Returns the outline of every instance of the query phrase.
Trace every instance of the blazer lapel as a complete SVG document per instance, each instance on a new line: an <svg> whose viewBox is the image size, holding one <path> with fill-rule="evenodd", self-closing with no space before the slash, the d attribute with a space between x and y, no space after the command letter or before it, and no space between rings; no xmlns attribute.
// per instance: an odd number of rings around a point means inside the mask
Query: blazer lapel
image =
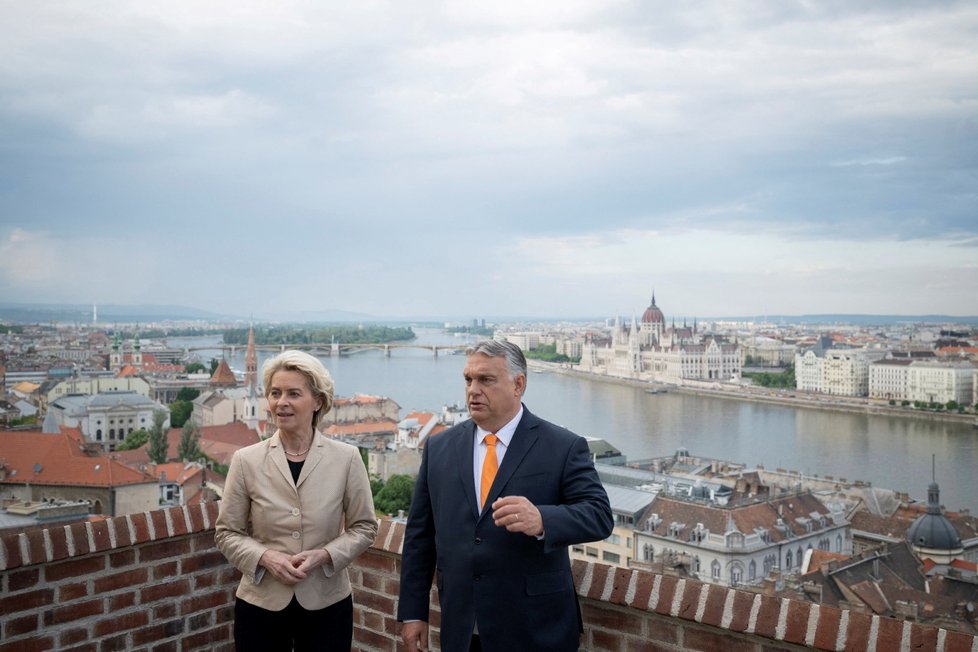
<svg viewBox="0 0 978 652"><path fill-rule="evenodd" d="M466 500L471 507L474 518L478 520L479 516L478 503L478 498L475 493L473 465L475 424L470 421L468 427L464 428L455 442L456 464L455 464Z"/></svg>
<svg viewBox="0 0 978 652"><path fill-rule="evenodd" d="M306 479L320 463L324 458L324 445L321 439L322 436L317 430L314 435L315 444L310 449L303 464L298 480L295 484L298 489Z"/></svg>
<svg viewBox="0 0 978 652"><path fill-rule="evenodd" d="M283 447L281 443L278 431L272 437L269 444L269 455L274 465L281 474L287 485L297 492L296 485L293 481L291 471L286 460Z"/></svg>

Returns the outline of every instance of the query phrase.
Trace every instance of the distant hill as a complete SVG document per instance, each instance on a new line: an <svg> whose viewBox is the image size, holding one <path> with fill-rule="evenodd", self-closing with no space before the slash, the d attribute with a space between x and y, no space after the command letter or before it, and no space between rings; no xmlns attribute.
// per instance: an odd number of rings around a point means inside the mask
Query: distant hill
<svg viewBox="0 0 978 652"><path fill-rule="evenodd" d="M125 305L107 304L97 306L97 316L99 324L120 323L196 320L205 321L221 321L234 320L232 316L220 314L185 306L161 305ZM17 323L45 323L49 322L91 324L93 317L93 309L91 305L74 304L32 304L0 302L0 319Z"/></svg>

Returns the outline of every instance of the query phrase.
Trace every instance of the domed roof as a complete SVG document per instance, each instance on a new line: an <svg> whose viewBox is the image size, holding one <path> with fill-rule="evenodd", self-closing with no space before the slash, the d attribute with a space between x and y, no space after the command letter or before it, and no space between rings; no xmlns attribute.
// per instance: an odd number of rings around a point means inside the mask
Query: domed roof
<svg viewBox="0 0 978 652"><path fill-rule="evenodd" d="M907 531L906 537L908 542L915 547L936 550L959 550L963 547L960 537L950 521L943 515L939 501L939 489L936 481L929 484L927 513L917 518Z"/></svg>
<svg viewBox="0 0 978 652"><path fill-rule="evenodd" d="M641 319L641 323L656 323L665 324L665 319L661 310L656 306L654 292L651 300L651 304L645 311Z"/></svg>

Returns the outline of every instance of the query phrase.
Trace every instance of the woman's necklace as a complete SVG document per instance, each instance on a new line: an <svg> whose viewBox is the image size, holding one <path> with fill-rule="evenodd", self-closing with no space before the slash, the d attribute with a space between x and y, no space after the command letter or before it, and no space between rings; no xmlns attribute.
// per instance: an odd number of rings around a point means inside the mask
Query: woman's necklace
<svg viewBox="0 0 978 652"><path fill-rule="evenodd" d="M283 441L283 449L286 455L292 457L300 457L306 454L310 451L313 438L314 440L315 432L313 436L310 440L309 444L305 450L295 452L291 452L286 449Z"/></svg>

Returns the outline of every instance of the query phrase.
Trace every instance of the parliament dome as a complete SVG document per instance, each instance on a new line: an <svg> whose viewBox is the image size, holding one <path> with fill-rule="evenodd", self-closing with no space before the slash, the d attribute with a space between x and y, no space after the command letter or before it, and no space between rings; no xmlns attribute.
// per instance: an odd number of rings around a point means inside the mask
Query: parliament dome
<svg viewBox="0 0 978 652"><path fill-rule="evenodd" d="M661 310L656 305L654 292L651 300L651 304L644 312L641 319L641 323L652 323L665 324L665 320L664 315Z"/></svg>

